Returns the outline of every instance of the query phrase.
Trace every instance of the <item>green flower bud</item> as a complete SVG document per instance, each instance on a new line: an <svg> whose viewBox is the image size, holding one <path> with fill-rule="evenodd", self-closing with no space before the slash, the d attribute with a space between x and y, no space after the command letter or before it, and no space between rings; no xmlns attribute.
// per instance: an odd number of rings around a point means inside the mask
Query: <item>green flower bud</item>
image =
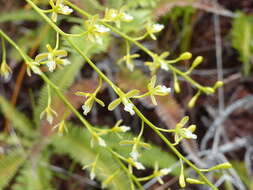
<svg viewBox="0 0 253 190"><path fill-rule="evenodd" d="M186 53L182 53L179 58L181 60L187 60L191 59L192 55L190 52L184 52Z"/></svg>
<svg viewBox="0 0 253 190"><path fill-rule="evenodd" d="M186 182L190 184L205 184L205 182L195 179L191 178L186 178Z"/></svg>
<svg viewBox="0 0 253 190"><path fill-rule="evenodd" d="M214 86L213 88L216 90L218 88L224 85L225 84L221 81L217 81Z"/></svg>

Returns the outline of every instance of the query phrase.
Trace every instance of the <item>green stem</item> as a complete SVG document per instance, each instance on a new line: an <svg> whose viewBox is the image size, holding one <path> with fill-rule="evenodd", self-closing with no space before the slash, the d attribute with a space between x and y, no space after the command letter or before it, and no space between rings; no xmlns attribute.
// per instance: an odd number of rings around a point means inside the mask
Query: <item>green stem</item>
<svg viewBox="0 0 253 190"><path fill-rule="evenodd" d="M83 124L92 135L94 132L93 126L85 119L83 117L68 100L56 85L43 73L39 75L48 85L48 89L50 90L50 87L54 89L58 96L65 104L76 116ZM7 36L1 29L0 31L0 36L2 36L4 38L15 47L25 60L25 58L28 59L30 59L17 45L14 41ZM126 172L128 176L130 176L139 188L139 189L144 190L140 183L138 181L136 177L129 173L128 169L124 166L119 159L127 160L119 155L119 158L116 154L116 160L117 158L120 163L120 164ZM111 150L108 146L107 149L107 150L111 152L112 152L112 148ZM116 152L115 154L112 154L115 156ZM50 100L49 100L50 102L52 101ZM50 92L48 93L51 94Z"/></svg>
<svg viewBox="0 0 253 190"><path fill-rule="evenodd" d="M139 110L136 106L134 106L134 110L139 117L150 127L154 130L156 134L160 136L161 138L170 148L177 156L183 160L198 173L207 184L214 190L218 190L201 172L195 165L184 157L173 145L158 129L157 131L157 127L148 120ZM75 45L72 41L67 38L66 37L67 42L85 59L88 63L100 76L102 78L114 89L119 89L108 77L103 74L89 58ZM116 90L115 92L121 97L123 93L124 96L125 94L122 92L120 93Z"/></svg>
<svg viewBox="0 0 253 190"><path fill-rule="evenodd" d="M59 97L64 103L77 117L84 125L89 131L89 132L93 133L92 125L85 119L82 116L74 107L67 99L57 86L52 82L50 80L46 75L42 73L41 75L40 75L43 80L49 85L53 88Z"/></svg>
<svg viewBox="0 0 253 190"><path fill-rule="evenodd" d="M110 25L103 21L100 21L101 25L102 24L108 28L115 33L119 35L125 39L131 42L148 54L150 57L154 58L155 54L133 38L123 33L114 27ZM188 76L184 74L184 73L173 66L169 64L168 65L170 69L170 70L176 73L184 78L191 84L202 91L205 92L203 89L204 89L204 86L201 85L192 79ZM65 1L65 3L69 6L74 9L78 12L87 17L90 18L93 16L81 9L75 5L66 0ZM167 62L169 63L173 63L178 61L178 59L173 60Z"/></svg>
<svg viewBox="0 0 253 190"><path fill-rule="evenodd" d="M100 76L102 78L112 87L119 96L122 96L122 91L106 76L99 70L96 66L78 47L67 37L66 33L62 32L47 16L43 14L37 6L30 0L26 0L46 21L51 26L58 32L65 37L65 38L70 44L88 63ZM184 157L173 145L158 129L157 131L157 127L148 120L139 110L136 106L134 106L134 110L139 117L140 117L142 121L146 123L149 127L153 129L158 136L166 143L175 154L186 163L194 170L198 173L201 178L214 190L218 190L202 173L195 165ZM91 133L92 131L92 127L87 120L85 120L82 116L72 105L66 98L62 93L57 86L56 86L47 78L45 74L41 74L40 76L42 77L44 81L50 85L56 92L60 98L70 109L87 128ZM123 38L127 39L142 49L148 54L152 57L155 54L143 46L138 42L127 36L126 34L122 33L113 27L105 23L102 23L106 26L116 33L117 33L123 37ZM82 10L75 6L75 8L72 6L75 10L79 9L82 13L83 12L90 17L90 15ZM16 49L23 54L23 52L19 49L15 43L13 44ZM4 37L6 36L0 29L0 34ZM175 69L173 66L170 66L171 70L175 72L179 71L174 71ZM67 1L66 1L68 5L73 5Z"/></svg>
<svg viewBox="0 0 253 190"><path fill-rule="evenodd" d="M0 28L0 35L8 41L19 53L23 59L27 62L29 62L29 58L30 59L17 45L13 40L8 37L10 36L7 36Z"/></svg>
<svg viewBox="0 0 253 190"><path fill-rule="evenodd" d="M2 36L1 40L2 40L1 44L2 42L2 62L6 62L6 50L4 38Z"/></svg>

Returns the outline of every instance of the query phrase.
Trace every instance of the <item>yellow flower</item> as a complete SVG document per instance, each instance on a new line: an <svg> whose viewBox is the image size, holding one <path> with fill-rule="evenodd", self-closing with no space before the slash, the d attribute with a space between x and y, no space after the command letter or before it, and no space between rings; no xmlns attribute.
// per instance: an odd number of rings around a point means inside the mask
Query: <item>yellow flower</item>
<svg viewBox="0 0 253 190"><path fill-rule="evenodd" d="M0 68L0 76L4 78L6 80L9 78L12 72L11 68L7 65L6 61L2 61Z"/></svg>

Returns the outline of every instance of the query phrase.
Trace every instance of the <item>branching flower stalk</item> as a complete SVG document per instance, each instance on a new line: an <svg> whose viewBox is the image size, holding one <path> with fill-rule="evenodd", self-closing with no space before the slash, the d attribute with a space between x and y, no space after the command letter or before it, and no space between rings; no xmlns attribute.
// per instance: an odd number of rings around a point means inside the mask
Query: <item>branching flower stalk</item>
<svg viewBox="0 0 253 190"><path fill-rule="evenodd" d="M70 44L72 48L76 50L88 63L101 78L109 84L117 94L122 101L125 106L126 106L123 100L128 96L120 89L106 76L96 66L81 50L81 49L74 44L69 37L78 37L83 36L86 32L79 34L68 34L64 32L50 19L44 14L43 10L39 8L30 0L26 0L41 17L58 33ZM143 123L147 124L168 146L178 157L182 161L189 165L192 169L196 171L205 183L210 186L214 190L218 189L203 175L202 170L198 168L191 162L185 158L165 136L160 132L158 127L151 123L139 110L132 102L128 97L127 102L132 105L131 109L139 116ZM59 97L65 104L77 117L84 125L92 135L97 135L96 131L95 131L93 126L85 119L83 117L71 104L56 85L49 80L46 75L41 72L36 72L39 71L31 68L33 72L37 74L56 92ZM180 57L169 63L169 61L165 61L165 63L170 71L174 74L178 75L186 79L190 83L203 93L210 94L215 92L215 89L220 85L216 84L213 88L203 86L199 84L188 76L189 73L180 71L173 66L172 63L185 59L189 57L189 55ZM149 50L141 44L136 40L121 32L114 27L101 20L97 21L102 24L125 39L134 44L140 48L154 59L157 55ZM0 35L4 38L16 48L23 58L27 63L31 63L33 60L24 53L5 33L0 30ZM92 16L71 3L65 0L64 3L88 18L91 18ZM116 157L138 168L141 168L138 162L131 160L127 160L116 153L113 154L118 156ZM131 110L128 112L133 113ZM159 61L163 61L165 60L157 60Z"/></svg>
<svg viewBox="0 0 253 190"><path fill-rule="evenodd" d="M58 96L64 103L81 122L87 129L92 135L97 134L95 131L96 129L80 114L68 100L58 87L43 73L40 73L39 75L44 81L47 84L55 91ZM120 158L115 154L112 153L113 151L110 147L107 146L103 148L106 148L110 153L111 151L112 154L115 158L120 164L121 166L126 172L130 179L132 179L139 189L144 190L143 188L135 176L129 172L129 171L122 162ZM23 52L15 42L10 38L1 30L0 31L0 36L1 36L5 39L19 52L22 57L26 62L31 61L31 58ZM135 190L135 188L133 184L131 186L132 190Z"/></svg>

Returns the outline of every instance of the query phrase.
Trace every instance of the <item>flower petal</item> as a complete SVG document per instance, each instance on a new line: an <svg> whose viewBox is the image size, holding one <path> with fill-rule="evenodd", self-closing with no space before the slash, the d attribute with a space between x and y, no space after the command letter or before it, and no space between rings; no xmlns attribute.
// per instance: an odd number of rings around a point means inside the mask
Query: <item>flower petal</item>
<svg viewBox="0 0 253 190"><path fill-rule="evenodd" d="M121 102L121 99L119 98L111 102L108 106L108 110L111 111L115 109Z"/></svg>

